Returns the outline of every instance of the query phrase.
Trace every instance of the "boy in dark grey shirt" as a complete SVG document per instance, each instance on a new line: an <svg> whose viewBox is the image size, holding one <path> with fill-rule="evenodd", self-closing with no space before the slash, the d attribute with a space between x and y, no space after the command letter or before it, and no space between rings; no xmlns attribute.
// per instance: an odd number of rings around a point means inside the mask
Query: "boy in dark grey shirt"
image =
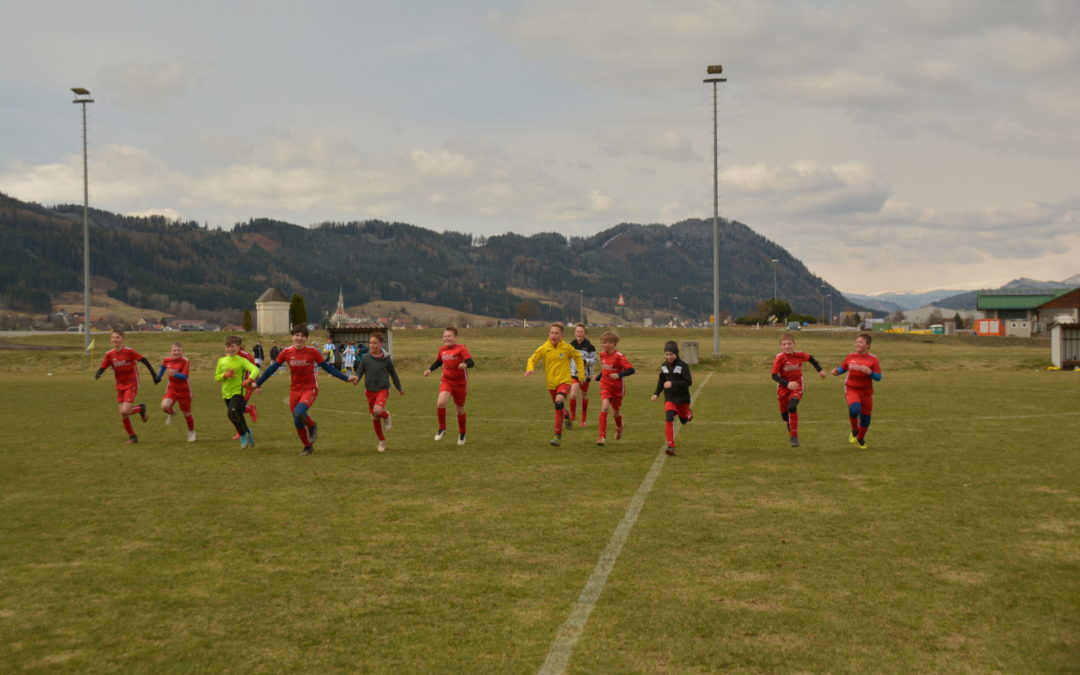
<svg viewBox="0 0 1080 675"><path fill-rule="evenodd" d="M392 430L391 414L385 409L391 378L400 395L405 395L389 353L383 351L384 338L381 333L373 333L369 339L369 351L360 358L357 368L357 376L364 381L366 396L376 435L379 440L377 448L379 452L385 451L387 443L383 432Z"/></svg>

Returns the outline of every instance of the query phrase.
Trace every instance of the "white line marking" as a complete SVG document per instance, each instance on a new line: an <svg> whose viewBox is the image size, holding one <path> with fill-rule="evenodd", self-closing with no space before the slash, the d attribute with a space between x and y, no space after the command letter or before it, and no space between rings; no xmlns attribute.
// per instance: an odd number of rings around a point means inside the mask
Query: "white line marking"
<svg viewBox="0 0 1080 675"><path fill-rule="evenodd" d="M606 585L607 580L646 500L667 459L665 443L661 448L654 463L633 497L627 511L615 530L567 619L560 628L539 673L543 675L560 675L565 672L575 647L596 604ZM695 397L713 376L711 372L693 393ZM681 430L681 426L675 429L676 435Z"/></svg>

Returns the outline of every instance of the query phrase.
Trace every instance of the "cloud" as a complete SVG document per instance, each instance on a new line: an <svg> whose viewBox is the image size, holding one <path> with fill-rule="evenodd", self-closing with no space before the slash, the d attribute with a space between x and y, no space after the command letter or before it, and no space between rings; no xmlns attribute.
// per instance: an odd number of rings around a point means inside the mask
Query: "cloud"
<svg viewBox="0 0 1080 675"><path fill-rule="evenodd" d="M101 92L120 107L141 112L159 112L169 110L175 102L193 92L208 86L211 69L208 64L179 61L148 64L130 62L105 65L98 72Z"/></svg>
<svg viewBox="0 0 1080 675"><path fill-rule="evenodd" d="M801 161L786 165L772 166L763 163L732 167L722 172L720 179L724 192L737 205L743 205L748 209L759 209L766 207L780 213L807 218L827 214L841 216L857 213L880 211L889 195L890 187L869 165L857 162L828 165L812 161Z"/></svg>
<svg viewBox="0 0 1080 675"><path fill-rule="evenodd" d="M649 159L682 162L701 162L702 156L695 152L689 139L677 131L667 130L659 132L635 132L626 134L619 139L601 144L601 149L610 156L617 157L631 155Z"/></svg>

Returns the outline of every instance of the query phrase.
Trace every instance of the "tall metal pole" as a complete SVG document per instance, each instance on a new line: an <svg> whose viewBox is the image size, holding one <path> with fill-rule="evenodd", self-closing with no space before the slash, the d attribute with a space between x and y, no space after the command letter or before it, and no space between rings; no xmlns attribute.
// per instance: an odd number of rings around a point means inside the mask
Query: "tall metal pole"
<svg viewBox="0 0 1080 675"><path fill-rule="evenodd" d="M89 353L91 338L90 290L90 258L89 235L88 200L88 163L87 140L87 117L86 104L95 102L89 98L90 92L83 88L71 88L76 95L85 98L76 98L73 103L82 105L82 130L84 170L84 214L83 241L84 255L83 259L84 273L84 350Z"/></svg>
<svg viewBox="0 0 1080 675"><path fill-rule="evenodd" d="M720 357L719 324L719 224L718 179L718 128L717 83L726 82L726 78L715 77L702 80L707 83L711 83L713 88L713 125L714 157L713 176L714 198L713 231L713 356ZM722 65L709 65L707 69L707 74L719 74L723 72Z"/></svg>

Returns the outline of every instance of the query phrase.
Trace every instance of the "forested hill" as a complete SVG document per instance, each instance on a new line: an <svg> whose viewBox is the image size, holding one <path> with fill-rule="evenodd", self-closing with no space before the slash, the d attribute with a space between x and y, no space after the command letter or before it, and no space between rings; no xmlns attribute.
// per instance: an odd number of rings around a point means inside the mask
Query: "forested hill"
<svg viewBox="0 0 1080 675"><path fill-rule="evenodd" d="M565 309L544 307L539 318L576 316L581 290L586 307L611 308L622 293L630 310L666 310L670 304L679 315L707 318L712 304L711 220L689 220L669 226L622 224L590 237L568 239L553 233L526 236L508 234L484 238L452 232L440 233L407 224L376 221L320 224L311 228L258 218L223 230L156 217L128 217L91 209L91 272L116 284L108 293L135 306L164 308L162 303L185 301L207 310L252 308L254 300L271 285L287 295L302 294L310 313L334 308L340 286L349 306L377 299L423 302L478 314L512 318L523 299L514 291L524 289L551 297ZM82 205L46 207L0 195L0 291L8 302L19 299L41 305L54 293L82 289ZM778 259L779 295L801 313L818 314L822 296L821 281L786 251L739 222L720 222L721 314L744 315L773 294L773 259Z"/></svg>

